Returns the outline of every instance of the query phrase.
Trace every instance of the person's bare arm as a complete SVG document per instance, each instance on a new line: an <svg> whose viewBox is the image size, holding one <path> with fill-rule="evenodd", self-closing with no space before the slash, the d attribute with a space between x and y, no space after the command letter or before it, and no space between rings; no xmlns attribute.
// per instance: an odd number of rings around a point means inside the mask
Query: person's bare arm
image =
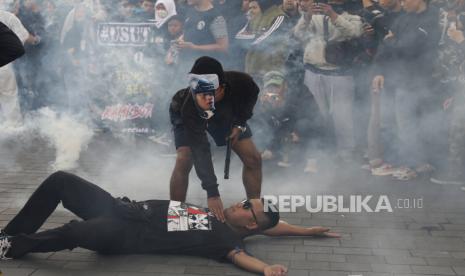
<svg viewBox="0 0 465 276"><path fill-rule="evenodd" d="M25 42L26 43L34 45L38 44L40 41L40 37L29 34L29 35Z"/></svg>
<svg viewBox="0 0 465 276"><path fill-rule="evenodd" d="M289 224L281 219L280 222L274 227L270 229L261 232L265 235L270 236L316 236L336 238L340 238L340 234L329 232L331 230L328 228L319 226L311 227L303 227Z"/></svg>
<svg viewBox="0 0 465 276"><path fill-rule="evenodd" d="M233 250L227 255L228 259L235 265L245 270L256 273L265 275L266 276L282 276L287 275L287 269L285 266L276 264L277 265L270 265L254 257L249 255L243 251Z"/></svg>

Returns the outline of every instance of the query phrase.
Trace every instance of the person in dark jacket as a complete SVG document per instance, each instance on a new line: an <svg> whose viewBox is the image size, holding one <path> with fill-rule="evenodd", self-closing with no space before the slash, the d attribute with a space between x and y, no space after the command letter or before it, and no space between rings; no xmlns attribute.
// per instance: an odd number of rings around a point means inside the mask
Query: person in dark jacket
<svg viewBox="0 0 465 276"><path fill-rule="evenodd" d="M372 83L374 93L382 93L393 92L394 103L390 104L385 102L381 105L387 109L394 109L397 126L397 135L399 139L399 145L397 149L397 165L409 167L396 175L402 180L407 180L416 177L415 167L417 172L424 172L430 170L427 158L424 137L420 132L427 119L434 112L424 107L429 106L433 95L431 89L434 85L433 74L434 64L437 57L440 36L439 23L439 10L428 4L428 0L404 0L403 5L404 14L400 15L393 24L390 31L381 45L375 58L375 76ZM383 91L385 81L390 91Z"/></svg>
<svg viewBox="0 0 465 276"><path fill-rule="evenodd" d="M25 52L23 44L17 36L7 26L0 22L0 67L1 67L9 63L22 56Z"/></svg>
<svg viewBox="0 0 465 276"><path fill-rule="evenodd" d="M62 172L54 172L35 191L21 210L6 226L3 232L0 228L0 261L12 258L16 259L33 252L53 252L80 247L106 254L175 254L190 255L230 261L242 269L266 275L285 275L288 269L281 265L269 265L246 253L244 249L243 238L251 235L262 234L273 236L293 235L298 236L308 236L339 237L338 234L328 232L329 228L319 227L305 228L288 224L280 220L279 212L271 202L259 199L247 200L239 202L224 210L227 223L222 223L213 217L208 209L183 202L164 200L131 201L127 198L115 198L109 193L96 185L70 173ZM66 208L83 220L74 220L60 227L38 232L44 223L60 203Z"/></svg>
<svg viewBox="0 0 465 276"><path fill-rule="evenodd" d="M224 72L221 63L210 57L199 57L191 69L191 87L178 91L173 98L170 107L170 117L173 125L177 155L176 164L170 180L170 196L172 200L185 201L189 174L193 164L202 186L207 192L209 208L223 221L222 204L218 188L217 178L214 171L209 143L206 135L207 131L219 146L226 146L227 139L231 139L232 148L238 155L244 164L243 173L243 182L248 198L260 198L262 177L261 164L261 156L251 138L252 134L247 122L252 116L259 92L259 88L250 76L244 73L231 71ZM212 79L207 79L213 75Z"/></svg>
<svg viewBox="0 0 465 276"><path fill-rule="evenodd" d="M43 56L44 52L48 46L47 36L45 27L46 23L45 19L42 14L42 8L41 1L35 0L28 0L26 1L20 1L20 5L17 16L21 21L29 33L36 38L36 42L32 44L25 44L26 54L15 64L17 71L17 77L20 99L20 106L23 111L30 110L34 110L47 105L46 99L48 91L43 82L43 67L50 64L43 64Z"/></svg>

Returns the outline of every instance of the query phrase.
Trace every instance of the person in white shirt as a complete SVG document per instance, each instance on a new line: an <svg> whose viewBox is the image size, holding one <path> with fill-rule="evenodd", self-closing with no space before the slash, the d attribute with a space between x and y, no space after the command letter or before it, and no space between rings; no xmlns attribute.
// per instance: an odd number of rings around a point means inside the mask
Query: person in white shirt
<svg viewBox="0 0 465 276"><path fill-rule="evenodd" d="M302 15L293 31L294 36L303 44L304 53L305 75L304 83L313 95L325 122L330 126L334 123L334 128L338 153L342 161L352 161L355 145L352 112L355 87L350 65L344 66L334 64L327 60L327 45L330 43L346 41L360 37L363 33L362 22L359 16L350 14L342 9L345 0L331 0L326 4L311 0L300 0Z"/></svg>
<svg viewBox="0 0 465 276"><path fill-rule="evenodd" d="M12 63L10 63L0 68L0 121L5 122L4 125L16 126L21 123L21 116L18 98L18 89L15 75L13 70ZM34 44L39 42L39 38L30 35L21 22L14 14L6 11L0 10L0 22L4 24L13 31L23 44L28 43Z"/></svg>

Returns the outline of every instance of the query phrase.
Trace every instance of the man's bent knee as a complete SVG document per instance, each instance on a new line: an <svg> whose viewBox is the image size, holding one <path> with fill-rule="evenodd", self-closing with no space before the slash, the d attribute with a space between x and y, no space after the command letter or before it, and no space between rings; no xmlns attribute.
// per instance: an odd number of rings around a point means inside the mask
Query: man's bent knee
<svg viewBox="0 0 465 276"><path fill-rule="evenodd" d="M179 147L177 150L177 156L176 161L180 163L192 163L192 156L191 149L188 147Z"/></svg>
<svg viewBox="0 0 465 276"><path fill-rule="evenodd" d="M64 184L65 183L67 178L68 178L73 175L72 174L62 171L57 171L48 176L47 178L42 184L42 186L45 186L50 188L52 187L57 188Z"/></svg>

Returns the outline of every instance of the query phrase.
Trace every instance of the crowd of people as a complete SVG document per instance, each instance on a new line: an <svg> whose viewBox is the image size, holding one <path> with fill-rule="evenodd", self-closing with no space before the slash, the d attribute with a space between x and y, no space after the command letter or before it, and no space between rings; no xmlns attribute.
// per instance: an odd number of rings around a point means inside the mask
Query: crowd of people
<svg viewBox="0 0 465 276"><path fill-rule="evenodd" d="M149 0L61 0L19 0L3 2L0 21L15 32L25 45L26 55L13 63L1 68L0 107L2 119L13 124L21 124L21 114L47 105L77 112L94 101L95 91L107 89L103 80L112 79L102 67L102 56L109 55L111 62L120 67L127 64L99 44L98 33L103 23L151 24L150 38L144 41L143 53L155 65L147 75L158 78L156 85L163 88L151 92L163 94L165 104L174 96L177 88L186 87L185 76L197 57L208 56L220 61L225 69L244 72L253 77L260 89L251 124L256 125L254 135L265 138L257 140L262 160L283 168L302 163L304 172L316 173L322 165L313 155L317 150L332 155L340 166L362 165L374 175L391 176L400 180L409 180L423 174L430 176L433 183L464 185L465 131L465 0ZM107 38L116 34L109 32Z"/></svg>

